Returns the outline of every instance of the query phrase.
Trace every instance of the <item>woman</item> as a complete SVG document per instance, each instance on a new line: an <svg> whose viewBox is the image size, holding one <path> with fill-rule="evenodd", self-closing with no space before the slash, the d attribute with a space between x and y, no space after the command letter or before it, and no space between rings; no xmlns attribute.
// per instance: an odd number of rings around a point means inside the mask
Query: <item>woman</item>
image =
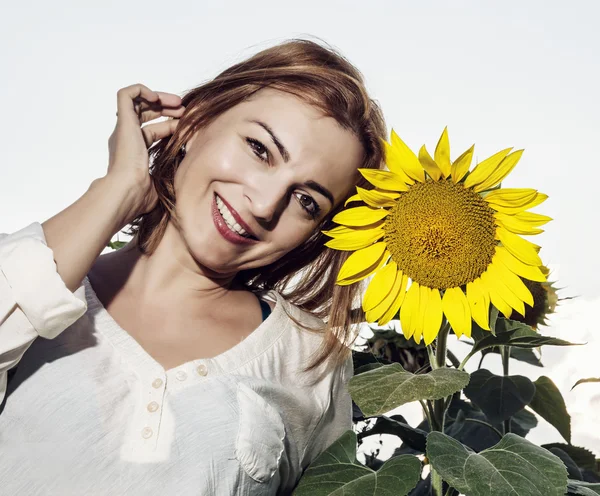
<svg viewBox="0 0 600 496"><path fill-rule="evenodd" d="M4 398L0 420L0 485L4 494L178 494L183 495L290 494L308 464L352 425L347 382L352 375L350 324L361 320L361 314L351 311L358 285L336 286L333 281L348 253L326 248L322 231L333 227L331 220L358 185L366 187L357 168L381 168L386 129L379 107L367 96L360 73L336 52L310 41L293 40L265 50L236 65L181 97L137 84L118 90L116 127L109 140L108 174L96 180L78 201L42 224L34 223L0 239L0 399ZM121 250L98 256L114 234L130 223L133 239ZM139 127L163 115L169 119Z"/></svg>

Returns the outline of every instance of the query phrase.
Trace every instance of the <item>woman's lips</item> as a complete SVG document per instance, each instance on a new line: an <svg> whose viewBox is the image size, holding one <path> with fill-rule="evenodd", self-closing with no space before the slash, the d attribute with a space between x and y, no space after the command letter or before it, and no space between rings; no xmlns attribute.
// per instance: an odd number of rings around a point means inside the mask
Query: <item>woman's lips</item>
<svg viewBox="0 0 600 496"><path fill-rule="evenodd" d="M220 199L225 205L238 224L252 237L257 238L256 234L252 230L244 221L235 209L223 198L219 196Z"/></svg>
<svg viewBox="0 0 600 496"><path fill-rule="evenodd" d="M240 235L229 228L218 209L215 196L213 194L212 210L213 220L217 230L224 238L232 243L242 245L250 245L258 242L258 240Z"/></svg>

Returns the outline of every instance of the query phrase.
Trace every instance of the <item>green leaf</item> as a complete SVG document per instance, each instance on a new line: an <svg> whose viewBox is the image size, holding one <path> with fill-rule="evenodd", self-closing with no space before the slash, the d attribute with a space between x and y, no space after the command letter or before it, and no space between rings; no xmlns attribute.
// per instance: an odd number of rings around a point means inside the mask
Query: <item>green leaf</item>
<svg viewBox="0 0 600 496"><path fill-rule="evenodd" d="M522 437L526 437L530 430L537 426L538 423L537 418L534 414L525 409L523 409L515 414L511 419L511 432L521 436Z"/></svg>
<svg viewBox="0 0 600 496"><path fill-rule="evenodd" d="M578 385L584 383L593 383L600 382L600 378L584 378L586 379L581 379L577 381L571 389L571 390L575 388Z"/></svg>
<svg viewBox="0 0 600 496"><path fill-rule="evenodd" d="M581 343L571 343L567 341L552 337L540 335L530 327L523 323L506 319L498 319L496 326L496 336L488 335L479 340L476 340L471 353L481 351L487 348L498 346L512 346L522 348L535 348L544 345L566 346L577 345Z"/></svg>
<svg viewBox="0 0 600 496"><path fill-rule="evenodd" d="M540 367L544 367L539 356L532 349L526 348L510 347L510 358L527 363L534 366ZM484 354L492 353L496 354L500 354L501 347L492 347L484 350L481 352Z"/></svg>
<svg viewBox="0 0 600 496"><path fill-rule="evenodd" d="M567 471L560 459L551 453L512 433L506 434L498 444L479 453L473 452L451 437L438 432L431 432L427 439L427 455L433 467L449 485L469 496L563 496L567 486Z"/></svg>
<svg viewBox="0 0 600 496"><path fill-rule="evenodd" d="M529 407L556 428L565 440L569 443L571 442L571 418L568 412L562 395L551 379L545 376L540 376L534 383L536 388L534 397L529 404Z"/></svg>
<svg viewBox="0 0 600 496"><path fill-rule="evenodd" d="M600 495L600 483L590 483L581 481L573 480L568 480L567 495L572 496L595 496Z"/></svg>
<svg viewBox="0 0 600 496"><path fill-rule="evenodd" d="M375 496L406 495L420 481L421 463L419 459L411 455L404 455L388 459L379 470L375 471L359 463L356 458L356 446L357 438L353 430L347 431L326 450L314 460L304 473L293 493L296 496L324 496L328 495L361 496L368 494Z"/></svg>
<svg viewBox="0 0 600 496"><path fill-rule="evenodd" d="M385 365L381 363L368 363L356 369L355 368L354 374L355 376L368 371L372 370Z"/></svg>
<svg viewBox="0 0 600 496"><path fill-rule="evenodd" d="M535 385L527 377L518 375L508 376L498 376L485 369L479 369L472 374L469 385L464 389L464 393L477 407L481 409L492 423L502 422L515 414L530 403L535 393Z"/></svg>
<svg viewBox="0 0 600 496"><path fill-rule="evenodd" d="M548 450L561 459L561 460L567 469L568 478L575 480L583 480L583 478L581 470L571 458L568 454L558 447L554 447Z"/></svg>
<svg viewBox="0 0 600 496"><path fill-rule="evenodd" d="M417 451L424 453L426 448L426 440L427 432L420 429L411 427L401 415L389 417L384 415L377 418L374 425L366 431L358 434L358 439L378 434L388 434L397 436L409 447Z"/></svg>
<svg viewBox="0 0 600 496"><path fill-rule="evenodd" d="M590 451L585 448L562 443L550 443L540 446L546 449L558 448L566 452L577 465L582 468L593 471L596 471L596 462L595 455Z"/></svg>
<svg viewBox="0 0 600 496"><path fill-rule="evenodd" d="M469 382L469 373L451 368L440 368L426 374L413 374L408 372L397 362L362 373L350 379L348 387L350 395L366 417L381 415L402 405L413 401L427 399L431 400L444 398L463 389Z"/></svg>
<svg viewBox="0 0 600 496"><path fill-rule="evenodd" d="M109 247L114 250L118 250L127 244L129 242L119 241L109 241L109 244L108 242L107 247Z"/></svg>

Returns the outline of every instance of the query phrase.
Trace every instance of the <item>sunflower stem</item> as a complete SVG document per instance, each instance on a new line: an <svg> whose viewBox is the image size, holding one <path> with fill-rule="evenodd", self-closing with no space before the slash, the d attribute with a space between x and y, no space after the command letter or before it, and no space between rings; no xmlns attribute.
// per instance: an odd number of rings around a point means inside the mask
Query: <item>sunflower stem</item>
<svg viewBox="0 0 600 496"><path fill-rule="evenodd" d="M449 323L444 317L442 325L437 337L436 342L435 355L432 362L432 368L441 368L446 367L447 351L447 338L451 328ZM431 431L436 430L440 432L444 432L445 416L445 407L446 397L433 401L433 425L431 425ZM443 496L442 478L432 466L431 469L431 487L433 496Z"/></svg>
<svg viewBox="0 0 600 496"><path fill-rule="evenodd" d="M436 359L434 348L430 345L426 346L427 351L430 365L432 370L434 370L437 368L437 364Z"/></svg>
<svg viewBox="0 0 600 496"><path fill-rule="evenodd" d="M508 377L509 373L510 351L511 346L502 346L501 351L503 370L503 375ZM504 434L511 432L511 419L510 417L504 421Z"/></svg>
<svg viewBox="0 0 600 496"><path fill-rule="evenodd" d="M420 405L421 404L423 411L428 423L430 430L431 430L432 421L431 410L428 404L427 406L424 400L419 400Z"/></svg>

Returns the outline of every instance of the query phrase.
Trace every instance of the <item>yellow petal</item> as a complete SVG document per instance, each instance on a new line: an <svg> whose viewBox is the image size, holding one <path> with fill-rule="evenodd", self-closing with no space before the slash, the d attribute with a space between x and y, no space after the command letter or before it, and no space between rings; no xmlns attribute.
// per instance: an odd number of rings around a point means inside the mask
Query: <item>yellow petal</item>
<svg viewBox="0 0 600 496"><path fill-rule="evenodd" d="M469 170L472 160L474 149L474 145L473 145L457 158L453 163L451 169L451 173L452 181L456 183L460 182L465 175Z"/></svg>
<svg viewBox="0 0 600 496"><path fill-rule="evenodd" d="M386 242L380 242L357 251L350 255L341 268L338 274L336 283L340 285L351 284L346 282L348 280L357 281L369 276L376 268L386 250Z"/></svg>
<svg viewBox="0 0 600 496"><path fill-rule="evenodd" d="M445 127L434 152L434 159L436 163L441 171L444 178L446 178L450 175L451 171L450 150L449 137L448 139L447 127Z"/></svg>
<svg viewBox="0 0 600 496"><path fill-rule="evenodd" d="M362 304L363 311L367 312L377 306L390 292L394 284L395 278L396 278L397 266L396 262L392 261L386 265L374 275L367 288L363 297Z"/></svg>
<svg viewBox="0 0 600 496"><path fill-rule="evenodd" d="M438 181L442 175L442 172L436 163L427 151L424 144L419 151L419 160L423 168L427 173L433 180Z"/></svg>
<svg viewBox="0 0 600 496"><path fill-rule="evenodd" d="M495 239L499 240L508 251L524 263L530 265L539 266L543 264L536 250L535 245L517 235L510 232L502 227L497 227L496 232Z"/></svg>
<svg viewBox="0 0 600 496"><path fill-rule="evenodd" d="M540 226L545 224L553 219L547 216L535 213L529 212L521 212L513 216L519 220L535 226Z"/></svg>
<svg viewBox="0 0 600 496"><path fill-rule="evenodd" d="M545 201L548 197L547 195L540 193L536 193L532 200L522 205L517 206L513 206L501 205L496 202L489 202L489 206L494 210L513 215L516 215L523 212L523 211L534 207ZM487 201L487 196L483 198Z"/></svg>
<svg viewBox="0 0 600 496"><path fill-rule="evenodd" d="M533 200L525 206L525 209L529 209L533 208L548 199L548 195L541 193L538 192L534 200Z"/></svg>
<svg viewBox="0 0 600 496"><path fill-rule="evenodd" d="M419 296L418 305L415 310L416 310L416 314L411 323L413 327L413 338L418 344L422 336L424 328L425 316L427 305L429 288L425 286L419 286Z"/></svg>
<svg viewBox="0 0 600 496"><path fill-rule="evenodd" d="M442 299L442 305L443 311L455 334L460 337L464 334L470 338L472 324L470 306L466 296L460 287L447 288Z"/></svg>
<svg viewBox="0 0 600 496"><path fill-rule="evenodd" d="M436 338L440 330L443 314L441 297L438 289L434 288L428 288L428 300L425 306L424 312L425 314L423 332L424 343L428 345Z"/></svg>
<svg viewBox="0 0 600 496"><path fill-rule="evenodd" d="M361 249L369 246L384 236L385 232L381 229L372 229L368 230L355 231L354 233L345 236L341 235L334 238L325 243L325 246L333 249L345 251L352 251Z"/></svg>
<svg viewBox="0 0 600 496"><path fill-rule="evenodd" d="M484 286L482 286L481 279L477 278L467 284L467 298L473 320L483 329L490 330L489 321L489 294Z"/></svg>
<svg viewBox="0 0 600 496"><path fill-rule="evenodd" d="M491 191L483 197L489 204L505 207L522 207L526 205L536 197L537 193L536 189L524 188L503 188Z"/></svg>
<svg viewBox="0 0 600 496"><path fill-rule="evenodd" d="M497 260L497 255L492 260L491 264L488 266L487 270L491 272L491 276L495 277L502 281L508 288L513 293L522 301L533 307L534 301L530 290L525 285L521 279L501 262Z"/></svg>
<svg viewBox="0 0 600 496"><path fill-rule="evenodd" d="M340 225L330 230L324 230L320 232L327 235L331 237L342 237L353 234L357 232L366 231L377 229L381 227L385 224L385 220L380 221L375 223L367 226L357 226L349 227Z"/></svg>
<svg viewBox="0 0 600 496"><path fill-rule="evenodd" d="M385 163L390 171L396 174L401 177L403 181L407 184L412 184L416 181L408 175L403 166L402 160L402 156L397 149L384 140L382 140L384 144L385 152Z"/></svg>
<svg viewBox="0 0 600 496"><path fill-rule="evenodd" d="M496 212L495 217L498 225L502 226L509 231L516 234L523 235L535 235L544 232L544 230L535 227L529 223L524 221L520 220L513 215L509 215L501 212Z"/></svg>
<svg viewBox="0 0 600 496"><path fill-rule="evenodd" d="M417 157L403 141L402 141L392 128L391 135L391 143L399 157L399 161L407 175L417 181L424 182L425 180L424 171Z"/></svg>
<svg viewBox="0 0 600 496"><path fill-rule="evenodd" d="M477 192L483 191L492 188L502 181L514 168L522 156L524 150L517 150L504 158L492 174L485 180L473 188Z"/></svg>
<svg viewBox="0 0 600 496"><path fill-rule="evenodd" d="M348 206L346 205L351 202L362 201L362 200L359 194L357 193L350 197L345 201L344 206Z"/></svg>
<svg viewBox="0 0 600 496"><path fill-rule="evenodd" d="M377 322L383 314L389 309L399 295L400 286L402 281L402 272L397 270L394 276L394 282L390 291L377 305L366 313L366 318L367 322Z"/></svg>
<svg viewBox="0 0 600 496"><path fill-rule="evenodd" d="M358 196L368 205L372 207L393 207L396 203L395 199L397 199L400 195L400 193L394 192L389 192L374 190L367 190L357 186Z"/></svg>
<svg viewBox="0 0 600 496"><path fill-rule="evenodd" d="M353 284L362 280L369 276L374 274L384 266L389 260L392 254L386 249L384 253L377 263L367 270L367 271L359 273L357 276L345 279L341 282L335 282L340 286Z"/></svg>
<svg viewBox="0 0 600 496"><path fill-rule="evenodd" d="M372 184L376 187L386 190L399 191L408 191L409 187L402 179L400 176L391 172L373 169L358 168L359 172Z"/></svg>
<svg viewBox="0 0 600 496"><path fill-rule="evenodd" d="M495 255L497 261L502 263L514 273L526 279L539 282L546 282L546 278L538 266L534 266L524 263L510 253L505 247L497 246Z"/></svg>
<svg viewBox="0 0 600 496"><path fill-rule="evenodd" d="M406 296L406 288L408 281L408 277L405 273L400 277L401 273L399 272L396 280L400 279L400 288L397 297L389 308L378 321L378 324L382 326L386 324L397 314L403 303Z"/></svg>
<svg viewBox="0 0 600 496"><path fill-rule="evenodd" d="M481 183L490 177L490 175L494 173L500 163L508 154L512 148L508 148L498 152L490 157L479 163L466 179L464 183L465 188L470 188Z"/></svg>
<svg viewBox="0 0 600 496"><path fill-rule="evenodd" d="M332 218L333 222L347 226L366 226L379 221L386 217L389 213L389 211L385 209L378 209L365 206L360 206L341 211Z"/></svg>
<svg viewBox="0 0 600 496"><path fill-rule="evenodd" d="M417 317L419 298L419 284L413 281L407 292L406 296L400 311L400 319L402 331L406 339L408 339L413 335L414 331L412 323Z"/></svg>
<svg viewBox="0 0 600 496"><path fill-rule="evenodd" d="M513 308L524 308L523 302L517 299L516 296L509 291L507 289L499 279L493 277L488 270L480 276L480 278L484 286L488 290L492 304L507 318L510 318Z"/></svg>

